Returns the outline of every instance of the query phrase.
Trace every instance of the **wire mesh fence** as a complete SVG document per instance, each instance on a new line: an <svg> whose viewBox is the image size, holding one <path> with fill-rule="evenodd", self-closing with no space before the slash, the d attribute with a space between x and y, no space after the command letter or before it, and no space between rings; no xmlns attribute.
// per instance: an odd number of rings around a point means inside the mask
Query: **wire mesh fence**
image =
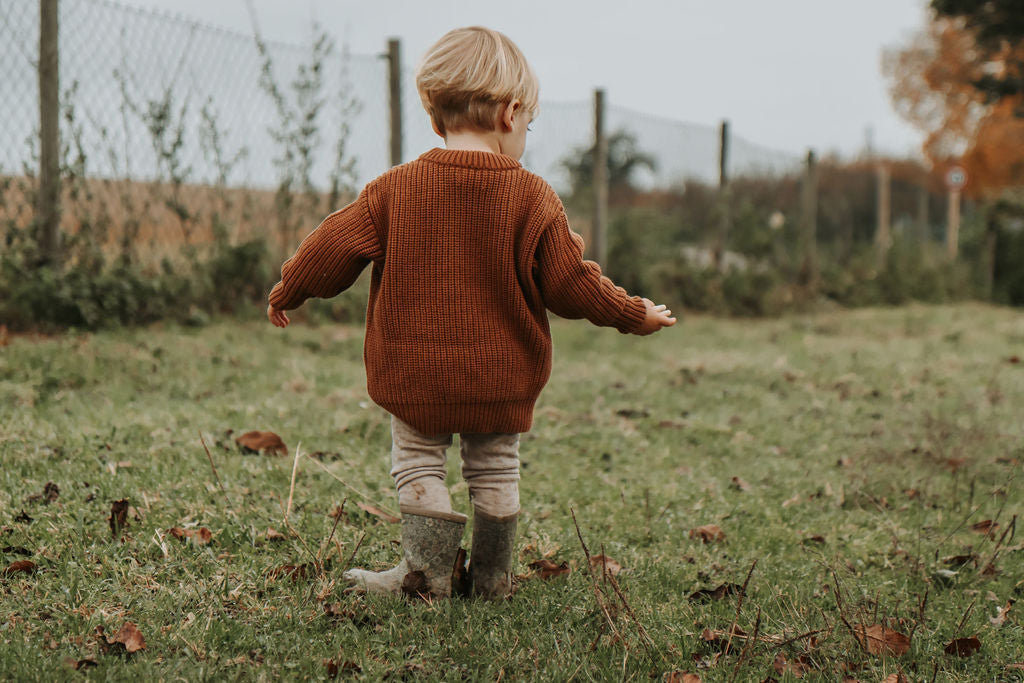
<svg viewBox="0 0 1024 683"><path fill-rule="evenodd" d="M178 171L192 183L214 183L223 175L228 185L269 188L280 182L282 149L273 132L282 125L275 103L261 83L264 61L254 36L210 26L168 14L128 7L106 0L61 0L59 45L64 137L89 176L157 180L168 174L166 157L173 146ZM359 186L388 168L388 101L387 66L383 55L352 55L330 39L318 70L323 89L314 95L322 100L314 118L311 177L318 187L326 188L339 139L345 135L345 155L352 164L351 183ZM0 0L0 101L5 125L0 130L0 172L32 173L38 153L37 64L39 3L22 0ZM609 111L609 128L631 130L642 148L656 158L656 168L643 182L663 186L691 177L713 179L717 171L717 135L714 128L662 119L614 106ZM570 153L589 144L592 127L591 103L542 103L540 114L523 163L563 188L566 179L560 162ZM314 59L312 35L308 44L266 43L266 56L272 76L293 107L298 106L295 82ZM438 143L421 108L410 68L404 68L402 88L405 158L409 159ZM731 161L733 172L789 170L796 159L737 139ZM210 148L211 128L219 134L218 149Z"/></svg>

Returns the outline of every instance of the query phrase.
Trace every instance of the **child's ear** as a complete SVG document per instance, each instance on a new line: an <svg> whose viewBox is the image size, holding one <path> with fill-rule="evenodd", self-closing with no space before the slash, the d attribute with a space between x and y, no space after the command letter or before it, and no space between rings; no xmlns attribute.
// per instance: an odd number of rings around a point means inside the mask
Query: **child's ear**
<svg viewBox="0 0 1024 683"><path fill-rule="evenodd" d="M506 105L502 112L501 119L501 123L504 128L510 131L513 129L515 117L522 114L522 102L518 99L514 99Z"/></svg>

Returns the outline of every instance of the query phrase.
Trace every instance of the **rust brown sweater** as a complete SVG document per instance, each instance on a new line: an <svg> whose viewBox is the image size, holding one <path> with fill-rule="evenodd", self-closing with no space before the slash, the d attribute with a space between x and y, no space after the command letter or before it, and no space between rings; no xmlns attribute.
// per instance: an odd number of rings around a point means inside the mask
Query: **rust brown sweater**
<svg viewBox="0 0 1024 683"><path fill-rule="evenodd" d="M311 297L333 297L351 285L366 265L372 263L364 352L369 394L381 407L425 433L524 432L531 427L533 406L550 375L552 348L546 309L566 318L581 318L628 333L638 328L646 315L642 299L628 295L602 275L597 264L582 259L583 240L570 230L562 204L548 184L509 156L480 152L434 149L412 162L394 168L368 184L353 203L327 217L282 267L282 278L268 297L277 309L294 309Z"/></svg>

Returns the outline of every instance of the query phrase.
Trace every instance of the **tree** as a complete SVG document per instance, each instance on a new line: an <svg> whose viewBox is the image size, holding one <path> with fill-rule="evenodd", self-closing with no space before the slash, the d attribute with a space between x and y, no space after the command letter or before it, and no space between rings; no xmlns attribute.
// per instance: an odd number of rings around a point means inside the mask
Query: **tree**
<svg viewBox="0 0 1024 683"><path fill-rule="evenodd" d="M653 157L639 149L636 138L631 132L619 129L608 136L608 169L609 191L613 202L632 189L633 178L636 171L643 168L653 171L657 167ZM578 148L561 163L569 173L572 197L580 198L592 188L594 172L594 149L592 144L589 148Z"/></svg>
<svg viewBox="0 0 1024 683"><path fill-rule="evenodd" d="M883 67L891 82L891 94L897 111L926 134L923 150L935 171L941 173L953 162L964 164L970 179L966 192L975 196L995 195L1008 187L1024 185L1024 119L1016 114L1024 107L1024 94L1003 95L993 99L992 93L977 87L985 76L1012 73L1007 57L1020 46L1009 48L997 59L992 52L981 48L974 30L967 28L964 20L937 16L924 32L915 37L908 46L884 54Z"/></svg>
<svg viewBox="0 0 1024 683"><path fill-rule="evenodd" d="M971 83L990 103L1008 97L1024 95L1024 0L932 0L931 5L938 18L946 18L958 21L971 33L977 48L980 62L992 65ZM1024 106L1017 106L1014 111L1015 116L1024 117Z"/></svg>

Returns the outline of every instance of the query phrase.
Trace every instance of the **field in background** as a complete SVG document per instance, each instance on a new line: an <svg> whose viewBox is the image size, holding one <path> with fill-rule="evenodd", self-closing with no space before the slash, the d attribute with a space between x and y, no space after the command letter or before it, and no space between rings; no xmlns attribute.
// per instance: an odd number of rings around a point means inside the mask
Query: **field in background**
<svg viewBox="0 0 1024 683"><path fill-rule="evenodd" d="M357 505L397 508L387 472L388 422L365 395L358 327L218 323L201 329L164 326L44 338L14 335L0 350L0 669L15 680L299 679L355 676L370 680L682 680L685 671L710 681L883 679L900 671L914 681L1022 680L1022 547L1015 523L1024 510L1019 475L1024 455L1020 408L1024 401L1024 318L1010 309L968 305L843 312L756 322L693 318L650 338L629 337L577 323L557 322L555 373L538 406L534 430L524 438L518 593L504 605L345 596L338 579L346 565L387 567L397 558L398 527ZM273 430L287 442L290 457L241 453L231 438L249 429ZM625 568L613 578L589 573L571 512L592 555L604 554ZM454 460L450 480L456 509L469 510ZM130 655L115 636L137 647L122 626L135 623L146 647ZM294 452L301 446L290 517L285 524ZM216 477L198 435L209 444ZM543 559L556 569L530 568Z"/></svg>

